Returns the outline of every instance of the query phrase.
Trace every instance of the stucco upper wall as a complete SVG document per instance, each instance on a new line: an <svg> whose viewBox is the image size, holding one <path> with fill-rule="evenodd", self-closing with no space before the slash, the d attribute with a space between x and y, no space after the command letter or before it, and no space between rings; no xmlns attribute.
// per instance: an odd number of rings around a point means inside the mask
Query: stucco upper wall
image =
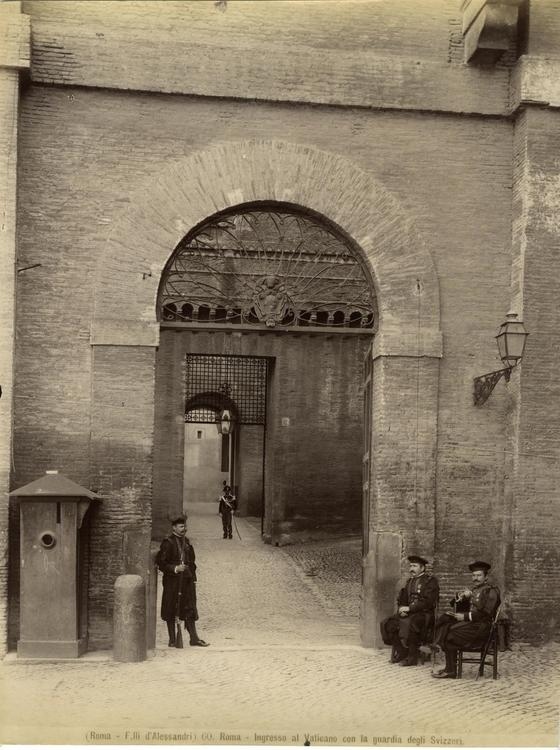
<svg viewBox="0 0 560 750"><path fill-rule="evenodd" d="M238 0L226 2L76 2L72 0L29 0L22 5L32 22L32 78L35 82L237 98L334 104L390 109L506 114L509 106L508 73L506 66L484 69L463 65L461 14L458 0L355 0L249 2Z"/></svg>

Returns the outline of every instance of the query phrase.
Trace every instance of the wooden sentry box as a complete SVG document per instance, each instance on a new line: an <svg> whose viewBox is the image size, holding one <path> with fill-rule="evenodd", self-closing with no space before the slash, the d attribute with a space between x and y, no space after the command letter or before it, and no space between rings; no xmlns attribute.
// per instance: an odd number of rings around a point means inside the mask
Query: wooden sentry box
<svg viewBox="0 0 560 750"><path fill-rule="evenodd" d="M78 657L87 650L87 605L89 529L86 516L92 500L100 499L97 495L55 471L48 471L45 476L10 493L12 497L17 497L20 504L20 636L17 646L18 657L35 658L69 658Z"/></svg>

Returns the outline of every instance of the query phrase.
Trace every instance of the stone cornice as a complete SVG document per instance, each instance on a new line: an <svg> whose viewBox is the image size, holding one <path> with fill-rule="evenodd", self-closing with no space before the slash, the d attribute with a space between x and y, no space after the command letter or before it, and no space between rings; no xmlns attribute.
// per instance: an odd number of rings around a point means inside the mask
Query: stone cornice
<svg viewBox="0 0 560 750"><path fill-rule="evenodd" d="M465 61L475 64L494 64L515 42L517 35L519 15L518 10L522 0L463 0L462 6Z"/></svg>

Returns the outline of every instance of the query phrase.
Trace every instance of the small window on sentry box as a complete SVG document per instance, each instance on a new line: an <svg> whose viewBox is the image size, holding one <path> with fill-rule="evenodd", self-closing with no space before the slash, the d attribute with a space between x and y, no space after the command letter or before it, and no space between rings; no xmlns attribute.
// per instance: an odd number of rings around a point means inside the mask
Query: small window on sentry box
<svg viewBox="0 0 560 750"><path fill-rule="evenodd" d="M197 430L197 439L202 439L203 435L203 434L202 430Z"/></svg>

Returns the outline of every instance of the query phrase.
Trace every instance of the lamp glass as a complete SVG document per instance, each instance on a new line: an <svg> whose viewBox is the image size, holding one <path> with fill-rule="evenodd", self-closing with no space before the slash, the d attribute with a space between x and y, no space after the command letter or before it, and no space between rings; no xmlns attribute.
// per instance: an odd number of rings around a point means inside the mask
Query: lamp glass
<svg viewBox="0 0 560 750"><path fill-rule="evenodd" d="M522 321L517 320L517 315L512 313L508 313L506 322L501 325L500 330L496 338L500 357L504 363L510 366L514 366L523 356L527 334Z"/></svg>
<svg viewBox="0 0 560 750"><path fill-rule="evenodd" d="M233 427L232 419L231 414L228 410L224 410L217 418L217 429L219 434L226 435L231 434Z"/></svg>

